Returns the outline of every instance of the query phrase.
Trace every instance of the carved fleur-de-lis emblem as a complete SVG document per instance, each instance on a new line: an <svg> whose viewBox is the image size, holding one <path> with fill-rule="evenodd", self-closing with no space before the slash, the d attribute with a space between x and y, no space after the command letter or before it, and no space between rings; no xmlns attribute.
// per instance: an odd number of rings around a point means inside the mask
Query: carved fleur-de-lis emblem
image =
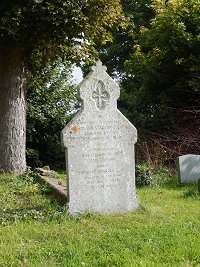
<svg viewBox="0 0 200 267"><path fill-rule="evenodd" d="M110 95L109 94L105 89L104 83L102 81L98 81L97 86L96 84L96 89L94 90L92 94L92 98L96 103L97 108L100 110L106 109L105 108L106 106L106 102L108 102L110 98Z"/></svg>

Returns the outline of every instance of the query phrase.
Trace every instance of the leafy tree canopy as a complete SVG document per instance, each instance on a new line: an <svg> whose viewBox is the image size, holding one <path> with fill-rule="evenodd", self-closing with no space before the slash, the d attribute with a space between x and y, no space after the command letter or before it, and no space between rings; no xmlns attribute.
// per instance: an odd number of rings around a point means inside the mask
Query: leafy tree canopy
<svg viewBox="0 0 200 267"><path fill-rule="evenodd" d="M176 108L177 109L182 109L199 103L200 77L200 56L199 52L200 44L200 2L193 0L171 0L167 1L157 0L144 0L140 1L124 1L123 3L126 14L132 15L134 24L130 25L128 29L114 33L114 42L106 47L100 49L103 61L109 66L109 73L118 73L121 78L121 85L122 89L121 98L119 105L125 114L139 127L168 127L172 128Z"/></svg>
<svg viewBox="0 0 200 267"><path fill-rule="evenodd" d="M30 166L49 165L56 167L65 167L64 152L64 148L61 142L60 133L70 119L71 115L75 110L77 101L76 94L76 88L72 78L72 68L70 64L59 59L52 63L48 63L29 81L29 89L27 95L27 157L27 161Z"/></svg>
<svg viewBox="0 0 200 267"><path fill-rule="evenodd" d="M89 61L89 55L95 57L95 48L98 43L106 42L112 40L111 29L119 27L125 27L128 21L124 16L120 2L120 0L10 0L0 0L0 67L3 72L3 78L0 82L0 92L1 90L0 105L1 109L0 116L0 123L3 129L0 133L1 148L0 155L0 169L6 171L23 172L25 169L25 118L25 94L27 75L27 69L31 72L32 76L37 75L39 70L61 58L63 62L68 61L72 62ZM37 115L37 111L33 107L32 112ZM56 105L62 104L57 100ZM56 111L53 107L51 113ZM42 94L42 90L37 93ZM50 110L47 105L46 110ZM57 91L58 94L62 93Z"/></svg>
<svg viewBox="0 0 200 267"><path fill-rule="evenodd" d="M125 15L130 18L130 22L126 28L122 28L118 31L112 30L113 36L113 40L112 44L108 43L104 46L99 46L100 56L101 58L108 68L109 73L114 76L118 76L122 77L126 73L125 64L126 60L130 59L130 55L132 52L135 42L137 42L136 33L140 32L139 31L141 26L147 27L149 24L151 19L154 17L155 13L153 9L151 4L151 0L145 0L137 1L127 0L122 2L123 10Z"/></svg>
<svg viewBox="0 0 200 267"><path fill-rule="evenodd" d="M158 121L162 118L163 123L166 124L165 117L171 114L174 118L174 109L184 108L192 105L199 99L200 83L200 56L199 52L200 42L200 2L193 0L170 0L165 4L161 1L156 0L152 2L153 6L156 13L155 17L151 22L149 27L140 27L140 31L137 35L137 42L134 46L133 52L131 58L128 62L127 77L125 80L125 87L130 86L135 90L134 97L132 104L136 106L141 112L147 112L148 115ZM160 120L159 127L162 124ZM169 120L173 119L170 116Z"/></svg>
<svg viewBox="0 0 200 267"><path fill-rule="evenodd" d="M110 29L113 27L124 26L126 23L119 0L47 0L2 0L0 4L0 41L4 40L8 43L8 40L15 41L21 44L28 56L35 48L38 52L31 56L34 61L36 58L53 59L57 56L67 57L74 61L82 59L90 52L94 50L95 44L106 40L111 40L111 36Z"/></svg>

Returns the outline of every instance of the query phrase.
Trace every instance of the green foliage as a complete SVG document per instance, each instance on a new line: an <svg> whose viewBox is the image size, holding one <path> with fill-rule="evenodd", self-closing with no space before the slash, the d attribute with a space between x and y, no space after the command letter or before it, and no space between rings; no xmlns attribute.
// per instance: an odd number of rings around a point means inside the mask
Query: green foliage
<svg viewBox="0 0 200 267"><path fill-rule="evenodd" d="M3 0L0 4L0 40L8 41L20 43L26 54L27 60L31 54L32 64L39 60L55 59L57 56L66 57L72 61L78 62L92 52L94 52L95 43L104 42L111 39L110 30L113 27L117 28L120 25L124 26L126 21L122 13L120 2L117 0L87 0L81 1L67 0L69 1L53 0L48 1L40 0L33 0L11 1Z"/></svg>
<svg viewBox="0 0 200 267"><path fill-rule="evenodd" d="M64 160L64 148L62 144L60 135L61 131L66 125L69 120L71 115L75 109L76 99L76 92L74 83L72 79L72 68L68 63L60 59L52 63L50 61L46 66L39 70L29 84L27 99L28 104L27 117L27 151L28 165L33 166L37 166L48 165L59 168L64 168L65 165Z"/></svg>
<svg viewBox="0 0 200 267"><path fill-rule="evenodd" d="M151 2L150 0L146 0L136 1L128 0L126 1L122 1L123 10L125 15L129 18L129 23L126 28L121 28L117 31L113 30L113 41L111 44L109 43L105 46L99 47L100 57L107 67L109 73L113 76L123 78L126 73L125 63L130 57L131 51L132 53L133 46L136 40L135 37L136 32L138 32L141 26L145 26L149 25L151 19L154 15L154 12L150 4Z"/></svg>
<svg viewBox="0 0 200 267"><path fill-rule="evenodd" d="M152 166L145 164L139 164L137 165L136 166L136 174L135 172L136 178L136 186L140 187L143 186L151 185L153 177L152 178L153 172Z"/></svg>
<svg viewBox="0 0 200 267"><path fill-rule="evenodd" d="M173 181L174 177L170 174L169 169L164 166L156 166L156 167L150 164L145 163L141 163L136 165L136 186L140 187L144 186L157 187L162 187L167 186L173 183Z"/></svg>
<svg viewBox="0 0 200 267"><path fill-rule="evenodd" d="M47 191L41 185L37 183L36 175L29 169L28 169L23 175L19 176L9 175L4 175L6 174L0 176L1 190L0 189L1 195L0 224L6 226L11 224L15 224L19 222L27 222L31 220L35 221L42 222L47 219L47 217L51 218L61 207L57 207L56 202L53 200L44 198L43 193Z"/></svg>
<svg viewBox="0 0 200 267"><path fill-rule="evenodd" d="M139 209L133 212L122 214L104 215L91 213L75 216L68 216L65 209L42 194L37 184L31 182L32 178L25 178L7 175L0 175L0 196L1 200L0 217L0 266L4 267L19 266L39 267L46 266L53 267L58 266L62 267L69 266L75 267L80 266L117 266L121 267L170 266L174 267L181 266L198 266L200 259L199 251L200 243L199 235L200 227L200 215L199 206L200 196L197 192L196 185L185 185L172 188L142 188L136 191L141 204Z"/></svg>
<svg viewBox="0 0 200 267"><path fill-rule="evenodd" d="M112 40L111 28L126 27L127 21L123 14L120 0L18 0L2 0L0 3L0 44L1 50L13 55L13 61L9 57L1 60L1 65L3 69L8 64L9 68L7 72L9 83L6 81L7 77L3 79L1 84L2 88L10 87L8 89L16 88L16 90L21 90L21 86L25 89L27 76L23 75L28 71L32 74L56 61L60 59L73 63L87 62L96 56L95 49L96 45L100 43L105 43ZM34 108L33 103L29 103L29 123L38 135L44 129L44 137L38 137L38 140L43 138L46 143L39 146L45 151L54 141L64 119L58 118L51 124L52 132L45 132L51 129L47 126L57 114L56 108L52 105L48 105L44 104L47 110L39 112ZM34 147L28 143L29 148L28 155L35 157L35 161L40 162L40 158L38 158L38 147ZM16 73L12 70L17 57L20 62L18 63L20 75L14 77ZM5 145L5 151L10 151L11 159L15 150L9 148L13 145L9 142L3 141ZM28 130L28 142L34 142L38 146L37 140L33 140L36 136L30 132L31 126ZM55 106L63 105L54 94L50 90L46 90L51 93L55 101ZM50 148L58 157L60 152L60 144L58 140L58 148L56 152L55 148L55 144ZM32 95L29 99L33 99L37 102L44 103L33 94L37 91L33 91L28 93ZM11 123L5 110L3 121L7 121L7 125ZM24 145L18 147L20 154L25 154ZM38 97L48 98L46 93L40 91ZM13 169L9 165L12 160L8 160L9 163L2 164L9 166L6 170L18 171ZM1 95L2 101L9 96L9 90L3 90L8 93L8 96ZM38 120L37 126L32 120L31 116ZM45 159L49 156L52 160L52 155L45 155ZM62 91L56 93L64 96ZM24 166L17 168L23 170ZM55 89L53 84L50 89ZM17 79L19 83L14 82ZM51 136L51 140L47 139Z"/></svg>
<svg viewBox="0 0 200 267"><path fill-rule="evenodd" d="M134 89L131 107L131 109L135 109L142 114L144 112L148 122L156 127L155 122L159 123L159 128L166 128L166 124L171 128L173 124L174 109L179 109L192 106L195 101L199 101L200 79L199 71L200 59L199 53L200 41L199 37L200 33L200 1L186 0L180 1L169 1L166 5L157 0L153 2L156 14L154 19L150 23L149 27L141 27L138 35L137 33L137 44L135 44L131 58L127 63L127 69L129 77L124 81L124 87L128 95Z"/></svg>
<svg viewBox="0 0 200 267"><path fill-rule="evenodd" d="M177 127L177 123L183 123L176 111L187 108L192 109L192 106L199 105L200 75L200 58L199 54L200 40L200 2L193 0L184 0L178 1L174 0L164 1L157 0L151 1L144 0L142 1L125 1L123 4L125 12L133 16L132 21L135 22L126 29L114 34L114 43L100 50L102 59L108 67L109 72L120 77L121 87L121 98L119 102L119 106L123 113L139 128L151 130L173 130Z"/></svg>

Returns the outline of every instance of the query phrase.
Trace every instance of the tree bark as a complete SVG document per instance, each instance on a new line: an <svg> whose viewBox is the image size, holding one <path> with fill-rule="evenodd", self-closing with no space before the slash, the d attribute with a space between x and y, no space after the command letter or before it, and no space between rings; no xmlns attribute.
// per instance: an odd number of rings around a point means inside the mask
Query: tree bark
<svg viewBox="0 0 200 267"><path fill-rule="evenodd" d="M17 44L12 42L6 42L2 43L1 41L0 46L0 171L4 172L21 173L25 171L26 165L25 149L26 143L26 112L25 89L25 71L24 56L23 52Z"/></svg>

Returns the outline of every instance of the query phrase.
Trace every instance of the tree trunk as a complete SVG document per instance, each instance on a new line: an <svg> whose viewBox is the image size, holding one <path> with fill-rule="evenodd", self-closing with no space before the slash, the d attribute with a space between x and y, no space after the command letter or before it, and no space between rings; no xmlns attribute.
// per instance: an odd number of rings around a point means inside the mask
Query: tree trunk
<svg viewBox="0 0 200 267"><path fill-rule="evenodd" d="M24 58L23 53L19 46L14 43L7 43L0 43L0 171L4 172L21 173L25 171L26 165L25 151L26 135L26 113L25 90L25 77Z"/></svg>

